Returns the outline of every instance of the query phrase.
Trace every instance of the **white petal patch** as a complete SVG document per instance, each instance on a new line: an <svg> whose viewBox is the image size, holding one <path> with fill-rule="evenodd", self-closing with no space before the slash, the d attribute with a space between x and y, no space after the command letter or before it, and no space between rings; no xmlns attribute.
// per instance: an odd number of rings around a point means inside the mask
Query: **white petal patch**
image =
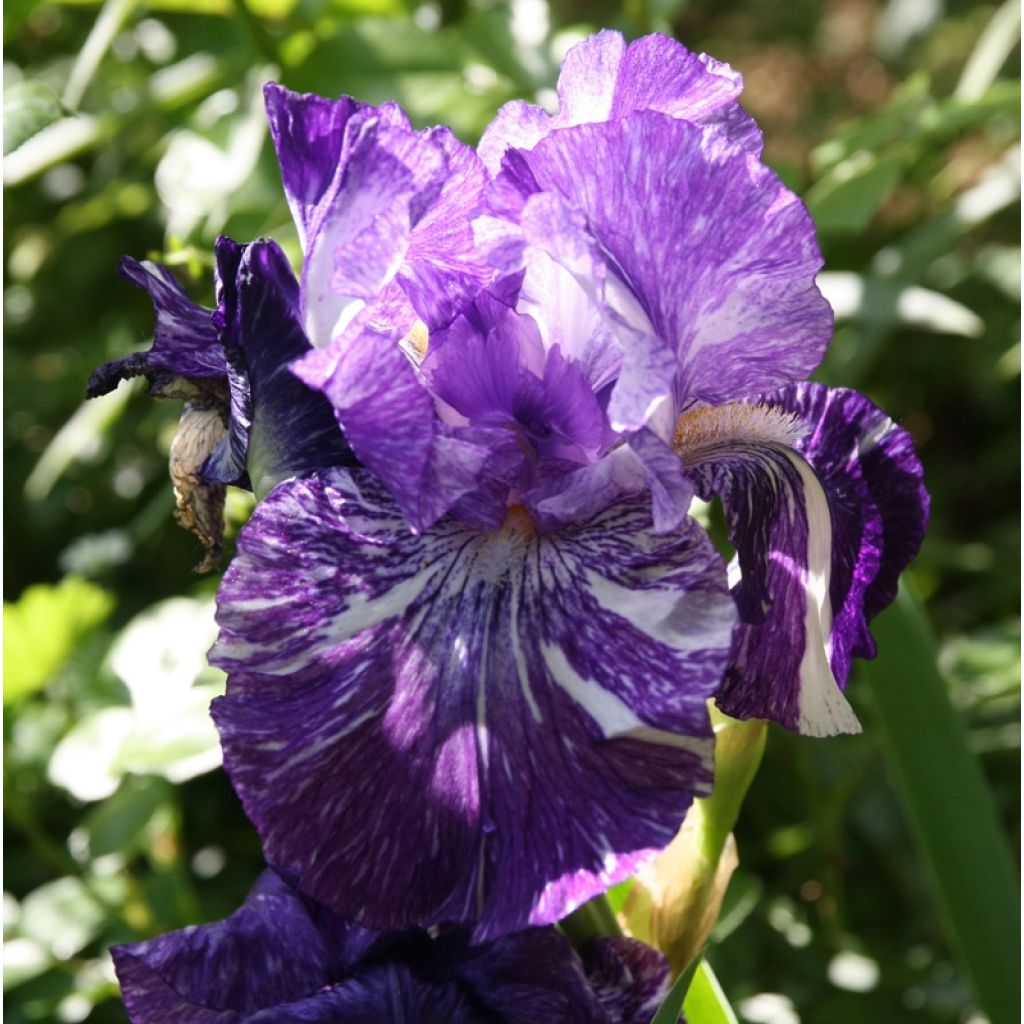
<svg viewBox="0 0 1024 1024"><path fill-rule="evenodd" d="M861 726L837 682L830 666L831 648L832 611L829 593L832 558L832 534L830 513L827 499L816 475L802 458L794 454L789 457L801 477L808 528L806 569L802 569L807 597L805 621L806 644L799 672L799 732L806 735L823 736L862 732Z"/></svg>
<svg viewBox="0 0 1024 1024"><path fill-rule="evenodd" d="M713 750L713 740L676 734L646 725L621 699L592 680L581 677L569 663L561 646L544 645L541 649L547 667L554 681L566 691L573 700L583 708L598 725L606 739L627 738L682 749L704 758L709 757Z"/></svg>
<svg viewBox="0 0 1024 1024"><path fill-rule="evenodd" d="M675 601L666 601L664 591L635 589L624 586L593 570L588 570L586 574L587 588L602 608L623 618L635 628L660 643L668 645L680 652L702 650L706 634L730 630L732 624L732 609L724 609L703 599L699 593L682 595Z"/></svg>

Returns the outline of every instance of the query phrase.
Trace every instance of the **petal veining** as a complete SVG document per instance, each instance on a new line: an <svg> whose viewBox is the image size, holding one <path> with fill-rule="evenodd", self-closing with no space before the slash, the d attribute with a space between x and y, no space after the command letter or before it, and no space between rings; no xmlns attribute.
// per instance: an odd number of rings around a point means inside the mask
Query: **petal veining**
<svg viewBox="0 0 1024 1024"><path fill-rule="evenodd" d="M524 511L515 509L502 529L482 534L450 518L413 537L387 494L366 475L339 472L282 485L261 504L243 534L219 596L220 638L212 659L229 673L228 696L214 704L228 771L264 841L270 862L294 875L303 890L372 926L477 919L481 938L556 919L634 869L672 836L694 792L705 792L710 782L711 737L703 701L717 689L727 657L735 614L718 557L695 525L666 538L652 533L648 501L619 502L590 521L550 537L537 534Z"/></svg>

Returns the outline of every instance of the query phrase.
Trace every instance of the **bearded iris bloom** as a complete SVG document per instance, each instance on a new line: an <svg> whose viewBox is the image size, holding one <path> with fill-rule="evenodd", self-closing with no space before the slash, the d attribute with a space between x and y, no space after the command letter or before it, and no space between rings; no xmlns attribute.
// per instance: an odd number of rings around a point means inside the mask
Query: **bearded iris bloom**
<svg viewBox="0 0 1024 1024"><path fill-rule="evenodd" d="M431 935L421 930L393 933L372 932L345 921L295 891L270 870L259 878L243 906L226 920L163 935L146 942L114 947L112 952L131 1024L186 1021L202 1024L304 1024L404 1022L411 1024L533 1024L558 1021L567 1024L648 1024L668 990L668 965L660 954L638 942L624 938L592 940L579 956L554 928L527 930L481 946L471 942L466 928Z"/></svg>
<svg viewBox="0 0 1024 1024"><path fill-rule="evenodd" d="M807 210L759 160L760 133L738 104L739 76L659 35L630 44L608 31L581 43L564 62L555 116L520 103L503 108L474 153L443 129L414 133L400 111L267 89L267 104L284 184L305 252L298 285L270 243L255 243L239 261L222 242L218 344L235 355L228 437L203 473L265 482L218 596L219 639L210 659L228 672L227 695L213 704L228 771L273 865L307 895L372 929L475 921L475 942L551 922L638 869L673 837L692 798L710 791L713 745L706 699L737 717L767 717L816 736L860 728L842 692L853 657L874 654L867 621L893 598L898 574L919 547L928 508L909 437L859 394L807 383L830 339L832 314L813 282L822 263ZM693 497L721 497L737 559L730 570L687 510Z"/></svg>

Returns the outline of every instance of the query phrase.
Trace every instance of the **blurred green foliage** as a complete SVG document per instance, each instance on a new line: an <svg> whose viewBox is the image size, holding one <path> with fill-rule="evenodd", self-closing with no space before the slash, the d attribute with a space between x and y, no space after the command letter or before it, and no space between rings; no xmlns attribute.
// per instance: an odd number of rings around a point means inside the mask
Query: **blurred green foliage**
<svg viewBox="0 0 1024 1024"><path fill-rule="evenodd" d="M146 345L153 323L147 299L116 277L120 255L154 256L176 267L197 299L211 301L211 242L221 231L241 240L271 234L298 253L263 121L258 85L272 77L295 89L402 102L419 124L446 122L472 143L500 104L517 96L550 103L559 60L571 43L596 27L664 31L739 68L746 78L745 104L766 131L766 158L812 207L828 266L821 283L837 311L837 334L819 378L866 391L916 436L934 501L930 534L909 578L938 635L938 672L988 782L1003 831L1019 853L1019 419L1020 332L1019 5L928 0L801 0L772 6L751 0L439 0L81 0L64 3L9 0L4 9L5 517L5 1005L11 1021L124 1021L105 946L229 914L261 868L259 845L222 773L203 709L222 682L204 664L215 581L194 579L195 541L173 525L165 459L178 412L125 387L101 402L82 404L83 385L95 364ZM752 1022L982 1022L966 971L960 919L943 913L935 871L908 824L919 810L887 745L885 707L856 676L850 688L866 734L821 743L774 731L736 832L741 858L708 956L740 1019ZM912 696L935 668L903 653L883 678ZM996 943L1017 941L995 917L975 921ZM252 505L235 495L228 514L236 530ZM972 826L953 804L947 828Z"/></svg>

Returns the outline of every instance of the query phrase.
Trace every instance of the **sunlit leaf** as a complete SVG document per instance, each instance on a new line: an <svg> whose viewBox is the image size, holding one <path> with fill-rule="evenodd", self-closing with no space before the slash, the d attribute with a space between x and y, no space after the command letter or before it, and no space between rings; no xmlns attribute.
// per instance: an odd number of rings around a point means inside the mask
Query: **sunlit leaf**
<svg viewBox="0 0 1024 1024"><path fill-rule="evenodd" d="M107 906L116 905L125 898L124 880L114 876L85 880L72 876L66 876L38 888L27 895L22 903L22 914L19 929L21 937L37 941L56 959L65 960L77 953L97 935L107 917Z"/></svg>
<svg viewBox="0 0 1024 1024"><path fill-rule="evenodd" d="M837 319L862 318L879 327L901 324L919 327L931 332L977 338L984 332L984 322L978 314L939 292L915 286L896 289L888 282L846 271L820 273L816 282L834 311Z"/></svg>
<svg viewBox="0 0 1024 1024"><path fill-rule="evenodd" d="M5 87L3 98L3 154L6 156L44 128L65 116L67 112L56 93L45 83L32 80L22 80Z"/></svg>
<svg viewBox="0 0 1024 1024"><path fill-rule="evenodd" d="M3 165L3 182L5 187L18 185L29 180L56 165L73 158L95 146L116 132L118 122L110 117L99 118L83 114L73 117L62 117L48 123L39 129L14 150L4 156Z"/></svg>
<svg viewBox="0 0 1024 1024"><path fill-rule="evenodd" d="M49 762L49 779L85 802L110 798L126 775L154 774L179 783L216 767L222 762L219 740L208 711L210 702L224 691L224 674L208 666L205 656L216 635L212 600L174 598L151 607L131 621L111 647L110 667L131 693L132 707L104 707L81 718L57 745Z"/></svg>
<svg viewBox="0 0 1024 1024"><path fill-rule="evenodd" d="M905 159L901 153L889 154L877 158L865 151L848 158L816 183L808 193L806 199L819 231L823 233L855 233L868 225L882 204L904 175Z"/></svg>
<svg viewBox="0 0 1024 1024"><path fill-rule="evenodd" d="M104 799L114 794L121 780L122 774L117 758L122 745L135 728L136 720L131 709L124 707L106 707L83 716L60 741L50 757L48 772L50 782L67 790L77 799L86 802Z"/></svg>
<svg viewBox="0 0 1024 1024"><path fill-rule="evenodd" d="M687 992L683 1007L687 1024L737 1024L737 1019L714 973L706 960L701 960Z"/></svg>
<svg viewBox="0 0 1024 1024"><path fill-rule="evenodd" d="M16 602L3 602L3 649L4 665L3 702L7 704L36 691L47 683L60 668L80 640L104 621L114 607L113 597L105 590L79 577L69 576L56 585L40 584L29 587Z"/></svg>
<svg viewBox="0 0 1024 1024"><path fill-rule="evenodd" d="M5 991L37 976L50 967L54 959L42 943L32 939L17 937L3 941L3 987Z"/></svg>

